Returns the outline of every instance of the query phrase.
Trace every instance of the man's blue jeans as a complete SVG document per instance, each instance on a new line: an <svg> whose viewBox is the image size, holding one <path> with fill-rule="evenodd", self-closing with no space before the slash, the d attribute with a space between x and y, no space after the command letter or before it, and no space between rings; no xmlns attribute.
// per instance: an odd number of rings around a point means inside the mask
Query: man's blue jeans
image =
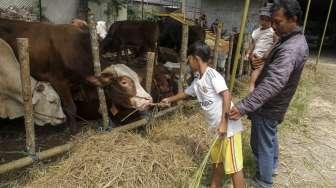
<svg viewBox="0 0 336 188"><path fill-rule="evenodd" d="M257 163L257 167L255 179L262 187L272 187L273 182L272 180L272 176L274 172L278 165L278 160L279 148L277 134L277 129L278 121L270 120L258 115L252 115L250 117L252 125L251 131L251 135L250 144Z"/></svg>

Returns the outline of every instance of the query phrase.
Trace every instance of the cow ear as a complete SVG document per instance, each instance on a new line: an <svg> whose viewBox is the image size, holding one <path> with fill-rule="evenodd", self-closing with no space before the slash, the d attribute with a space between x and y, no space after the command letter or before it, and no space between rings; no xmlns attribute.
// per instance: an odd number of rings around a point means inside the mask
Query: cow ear
<svg viewBox="0 0 336 188"><path fill-rule="evenodd" d="M103 87L101 86L103 85L99 78L95 76L88 76L86 79L87 81L95 86L99 87Z"/></svg>
<svg viewBox="0 0 336 188"><path fill-rule="evenodd" d="M104 73L102 73L98 78L104 87L105 86L106 86L112 83L112 82L115 78L116 77L112 75L114 74Z"/></svg>

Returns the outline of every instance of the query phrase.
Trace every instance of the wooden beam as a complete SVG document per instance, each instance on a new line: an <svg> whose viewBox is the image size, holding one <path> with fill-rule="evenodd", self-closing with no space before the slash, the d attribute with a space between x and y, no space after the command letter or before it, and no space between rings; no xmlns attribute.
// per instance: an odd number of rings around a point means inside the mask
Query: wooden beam
<svg viewBox="0 0 336 188"><path fill-rule="evenodd" d="M243 41L245 30L248 13L249 10L250 0L245 0L245 2L242 17L240 28L240 32L238 40L238 42L234 58L233 70L232 71L230 82L230 91L232 92L233 90L237 68L239 58L240 54L240 52Z"/></svg>
<svg viewBox="0 0 336 188"><path fill-rule="evenodd" d="M30 76L29 52L28 50L29 46L27 38L18 38L17 41L18 54L20 65L20 71L22 87L22 91L24 107L25 114L24 117L25 121L26 137L26 148L30 155L35 155L36 151L34 150L36 149L35 142L35 134L33 116L32 95L32 90Z"/></svg>
<svg viewBox="0 0 336 188"><path fill-rule="evenodd" d="M0 174L3 174L12 170L13 170L25 167L34 163L35 162L33 158L31 157L25 157L20 159L1 165L0 166ZM69 143L64 145L54 147L54 148L46 150L46 151L36 153L37 160L43 160L68 151L72 148L73 144Z"/></svg>
<svg viewBox="0 0 336 188"><path fill-rule="evenodd" d="M216 28L216 37L215 41L214 52L213 63L214 69L217 69L217 66L219 51L218 52L219 44L221 37L222 27L222 23L218 23L217 27Z"/></svg>
<svg viewBox="0 0 336 188"><path fill-rule="evenodd" d="M156 54L155 52L147 52L147 67L146 72L147 70L146 77L146 81L145 85L146 87L146 91L149 93L151 93L152 84L154 71L154 66L155 62Z"/></svg>
<svg viewBox="0 0 336 188"><path fill-rule="evenodd" d="M308 0L306 8L305 16L304 20L303 29L303 33L305 33L305 30L308 18L310 9L311 0Z"/></svg>
<svg viewBox="0 0 336 188"><path fill-rule="evenodd" d="M94 16L91 12L89 15L89 27L91 38L91 43L93 60L95 76L100 76L101 72L100 60L99 53L99 47L97 38L96 25ZM103 127L106 129L108 129L109 123L108 110L107 108L105 94L103 88L98 87L97 90L99 98L100 106L100 111L102 114L103 123Z"/></svg>
<svg viewBox="0 0 336 188"><path fill-rule="evenodd" d="M331 0L330 3L328 12L324 27L324 31L323 32L321 41L318 53L316 60L315 69L316 72L317 68L319 61L323 45L325 36L329 21L330 15L332 8L333 4L333 0Z"/></svg>
<svg viewBox="0 0 336 188"><path fill-rule="evenodd" d="M182 27L182 39L180 55L180 74L178 86L179 92L182 92L184 89L185 80L184 75L185 77L185 72L187 64L187 57L188 39L188 29L189 29L187 24L183 24Z"/></svg>

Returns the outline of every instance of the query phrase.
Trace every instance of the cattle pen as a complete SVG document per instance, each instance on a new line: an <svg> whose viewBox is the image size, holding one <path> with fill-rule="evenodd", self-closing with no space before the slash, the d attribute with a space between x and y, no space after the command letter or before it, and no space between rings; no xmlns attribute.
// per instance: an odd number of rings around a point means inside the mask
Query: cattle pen
<svg viewBox="0 0 336 188"><path fill-rule="evenodd" d="M31 118L32 111L31 107L31 98L26 97L30 95L23 92L27 95L24 96L24 103L27 108L25 115L26 137L26 147L29 153L29 156L4 164L0 164L0 174L3 174L9 171L25 167L39 161L41 161L66 152L70 150L73 146L73 144L69 143L51 148L44 151L36 152L34 127ZM238 45L231 34L229 45L231 47L229 48L227 68L221 72L224 75L226 71L227 77L231 77L230 87L232 91L235 81L236 71L238 64L239 56L241 56L240 51L243 40L244 32L239 35ZM185 87L186 83L185 78L186 63L188 40L188 22L183 15L182 26L182 43L179 60L180 64L179 90L182 91ZM97 38L95 30L95 21L92 15L90 17L89 22L91 37L92 52L94 59L93 61L96 75L99 75L101 71L100 66ZM147 59L146 90L150 92L153 80L153 76L155 61L157 60L155 52L148 52ZM103 120L103 126L106 131L108 125L108 116L106 104L106 100L102 88L97 88L99 95L100 106L102 110ZM128 131L142 126L147 124L153 120L146 118L115 128L111 131ZM28 72L30 72L25 69L30 66L25 63L29 63L28 53L26 48L21 48L26 50L20 51L20 53L24 54L20 60L21 65L27 67L21 69L22 73L22 82L23 88L29 88L24 80ZM218 67L217 63L219 47L221 38L220 34L223 29L223 25L219 24L217 28L217 33L215 37L215 44L213 50L215 55L212 65L215 69ZM180 108L182 104L178 104L178 105L165 110L160 111L153 116L154 120ZM245 14L243 14L243 20L246 19L248 10L248 3L244 9ZM233 70L231 73L231 59L234 60ZM242 21L242 27L243 29L246 23ZM28 44L25 44L27 48ZM233 49L235 45L236 49ZM23 74L25 70L26 74Z"/></svg>

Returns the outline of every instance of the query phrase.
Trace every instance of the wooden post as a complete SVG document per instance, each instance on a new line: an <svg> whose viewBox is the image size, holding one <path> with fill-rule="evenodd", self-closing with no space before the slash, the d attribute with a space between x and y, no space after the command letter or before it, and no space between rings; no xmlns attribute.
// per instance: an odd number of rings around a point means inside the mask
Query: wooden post
<svg viewBox="0 0 336 188"><path fill-rule="evenodd" d="M232 59L233 53L233 49L235 36L233 33L230 37L229 46L229 52L228 57L226 63L227 64L225 72L226 72L226 82L228 82L230 78L231 68Z"/></svg>
<svg viewBox="0 0 336 188"><path fill-rule="evenodd" d="M184 79L187 57L188 39L188 29L189 29L187 24L185 22L182 27L182 39L180 55L180 74L178 86L179 92L183 92L185 83L185 77Z"/></svg>
<svg viewBox="0 0 336 188"><path fill-rule="evenodd" d="M317 66L319 62L320 57L323 45L325 36L329 21L330 15L332 8L333 4L333 0L331 0L328 12L327 18L325 23L324 30L323 32L321 41L317 57L316 61L315 70L317 70Z"/></svg>
<svg viewBox="0 0 336 188"><path fill-rule="evenodd" d="M306 26L309 13L310 9L311 0L308 0L307 6L306 9L304 21L303 28L303 33L305 33L305 30Z"/></svg>
<svg viewBox="0 0 336 188"><path fill-rule="evenodd" d="M238 40L238 42L234 58L233 70L232 71L230 82L230 91L232 92L234 85L235 81L235 77L237 69L238 62L240 53L240 51L242 44L245 31L246 22L248 14L250 2L250 0L245 0L245 3L243 11L241 24L240 27L240 32Z"/></svg>
<svg viewBox="0 0 336 188"><path fill-rule="evenodd" d="M26 137L26 148L30 155L35 155L36 151L34 150L36 149L35 144L35 134L33 116L32 96L31 85L30 74L29 55L28 46L29 48L28 39L26 38L18 38L17 41L18 53L20 65L21 81L22 87L22 91L24 107L25 114L24 117L25 121Z"/></svg>
<svg viewBox="0 0 336 188"><path fill-rule="evenodd" d="M89 26L91 38L91 43L93 60L95 76L100 76L101 72L100 60L99 55L99 48L97 38L96 26L95 21L94 15L91 12L89 15ZM97 88L100 104L100 110L102 114L103 123L103 127L106 129L108 128L109 124L108 110L107 109L105 94L103 88Z"/></svg>
<svg viewBox="0 0 336 188"><path fill-rule="evenodd" d="M146 83L146 91L149 93L151 93L152 82L153 80L154 66L155 62L156 54L155 52L147 52L147 66Z"/></svg>
<svg viewBox="0 0 336 188"><path fill-rule="evenodd" d="M213 63L214 69L217 69L218 57L219 51L218 53L219 43L221 38L222 24L223 23L218 23L216 30L217 28L217 30L214 49L214 54Z"/></svg>
<svg viewBox="0 0 336 188"><path fill-rule="evenodd" d="M142 0L141 3L141 20L145 19L144 18L144 0Z"/></svg>

